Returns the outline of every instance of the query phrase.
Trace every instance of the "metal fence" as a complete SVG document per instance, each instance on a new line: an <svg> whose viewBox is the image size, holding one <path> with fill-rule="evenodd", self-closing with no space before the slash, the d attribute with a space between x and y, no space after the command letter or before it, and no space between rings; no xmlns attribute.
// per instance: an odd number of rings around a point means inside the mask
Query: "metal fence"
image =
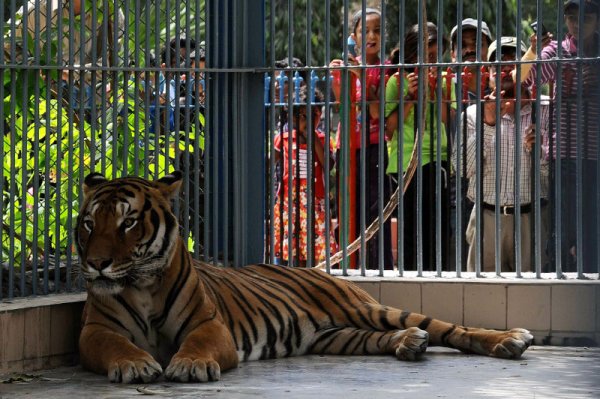
<svg viewBox="0 0 600 399"><path fill-rule="evenodd" d="M134 175L156 178L173 169L182 169L186 177L180 200L175 205L188 246L197 258L230 266L265 261L353 273L385 275L497 275L530 278L598 278L600 184L598 180L597 144L600 131L598 11L595 1L575 10L559 0L523 5L521 1L492 3L452 1L406 2L324 1L206 2L115 0L78 1L34 0L25 5L15 0L0 8L3 84L0 88L0 133L2 166L0 299L81 289L71 232L77 213L83 176L97 170L111 177ZM558 39L557 50L540 45L533 53L527 50L533 20L540 28L535 39L542 44L546 28ZM502 100L488 82L511 73L520 84L503 87ZM492 41L500 42L510 35L494 53L494 61L488 61ZM577 21L586 29L572 30ZM531 148L520 143L533 138Z"/></svg>

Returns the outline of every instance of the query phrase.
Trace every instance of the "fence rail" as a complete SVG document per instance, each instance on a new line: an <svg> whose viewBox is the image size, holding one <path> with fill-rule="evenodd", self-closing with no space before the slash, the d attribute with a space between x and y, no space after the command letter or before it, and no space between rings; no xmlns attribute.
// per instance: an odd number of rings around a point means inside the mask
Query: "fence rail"
<svg viewBox="0 0 600 399"><path fill-rule="evenodd" d="M417 23L423 17L403 1L397 3L349 1L264 1L257 10L240 0L213 2L98 0L86 1L80 14L77 0L61 1L6 2L0 12L3 83L0 87L0 157L3 167L0 182L1 300L84 289L77 271L72 232L81 193L80 182L88 172L99 171L110 177L136 175L154 179L173 169L182 169L186 177L180 200L174 205L189 247L196 257L226 265L263 261L313 267L323 260L331 273L371 275L598 279L600 270L598 152L600 133L600 71L599 5L574 11L559 1L539 0L538 4L428 1L428 18L436 27ZM532 52L527 49L533 19L551 31L558 44L547 45L540 30L535 38L540 45ZM510 74L521 84L505 86L503 96L512 98L508 105L491 90L490 82ZM572 35L569 28L576 19L590 27L595 14L595 27ZM407 186L404 174L412 154L417 167L413 180ZM383 223L384 209L390 200L398 204L390 219ZM367 241L366 230L374 220L375 237ZM355 240L360 250L351 255L347 248ZM330 261L338 250L342 255L339 265ZM357 64L352 52L367 55ZM505 43L491 52L492 41ZM520 144L533 136L531 148ZM260 210L248 204L259 198ZM265 243L257 252L255 242Z"/></svg>

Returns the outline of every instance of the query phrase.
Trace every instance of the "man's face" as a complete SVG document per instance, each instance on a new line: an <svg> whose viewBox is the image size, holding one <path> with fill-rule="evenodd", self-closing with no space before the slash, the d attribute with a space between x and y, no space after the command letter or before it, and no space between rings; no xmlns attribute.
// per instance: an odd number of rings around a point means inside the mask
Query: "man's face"
<svg viewBox="0 0 600 399"><path fill-rule="evenodd" d="M469 28L462 31L462 46L461 50L462 54L462 61L472 62L476 61L477 43L477 30ZM480 44L481 42L480 52L482 61L487 61L488 43L487 38L482 32ZM459 58L458 55L458 44L455 42L451 55L453 62L457 62Z"/></svg>
<svg viewBox="0 0 600 399"><path fill-rule="evenodd" d="M504 64L500 66L494 65L490 65L490 85L492 89L498 87L500 91L505 91L505 97L514 98L515 93L514 86L514 82L511 73L517 66L514 64ZM512 47L503 47L501 61L515 61L516 57L515 49ZM497 51L493 58L494 62L498 55Z"/></svg>
<svg viewBox="0 0 600 399"><path fill-rule="evenodd" d="M565 12L564 17L568 32L575 37L577 38L581 29L581 39L588 39L592 37L594 33L598 28L598 23L599 17L597 12L584 12L582 21L582 25L580 28L579 17L579 7L569 7Z"/></svg>

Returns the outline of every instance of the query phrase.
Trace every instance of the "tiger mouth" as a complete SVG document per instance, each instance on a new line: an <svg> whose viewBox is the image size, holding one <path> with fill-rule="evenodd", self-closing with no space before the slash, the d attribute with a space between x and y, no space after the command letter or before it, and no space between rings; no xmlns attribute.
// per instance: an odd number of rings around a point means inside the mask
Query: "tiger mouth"
<svg viewBox="0 0 600 399"><path fill-rule="evenodd" d="M95 278L88 281L90 289L97 294L102 294L100 295L109 294L107 295L115 294L121 291L124 287L124 282L120 279L112 279L105 276L99 276Z"/></svg>

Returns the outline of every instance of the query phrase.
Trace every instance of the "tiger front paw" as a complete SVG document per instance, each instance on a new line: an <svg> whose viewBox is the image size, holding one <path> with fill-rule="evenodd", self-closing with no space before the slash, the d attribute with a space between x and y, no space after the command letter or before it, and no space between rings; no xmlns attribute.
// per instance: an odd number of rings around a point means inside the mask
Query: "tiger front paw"
<svg viewBox="0 0 600 399"><path fill-rule="evenodd" d="M198 382L219 381L221 372L219 364L215 361L211 359L193 359L189 357L182 357L175 356L171 361L165 371L165 377L170 380L184 382Z"/></svg>
<svg viewBox="0 0 600 399"><path fill-rule="evenodd" d="M429 339L429 334L424 330L414 327L409 328L398 332L399 338L395 353L396 357L400 360L404 360L413 361L419 359L422 354L426 351Z"/></svg>
<svg viewBox="0 0 600 399"><path fill-rule="evenodd" d="M497 344L493 347L491 355L500 358L515 359L521 357L522 353L532 344L533 336L528 330L520 328L515 328L506 332L506 336Z"/></svg>
<svg viewBox="0 0 600 399"><path fill-rule="evenodd" d="M132 359L124 359L113 362L108 369L108 377L110 382L125 383L129 383L142 382L147 383L156 380L162 373L162 368L159 363L149 356L148 358Z"/></svg>

